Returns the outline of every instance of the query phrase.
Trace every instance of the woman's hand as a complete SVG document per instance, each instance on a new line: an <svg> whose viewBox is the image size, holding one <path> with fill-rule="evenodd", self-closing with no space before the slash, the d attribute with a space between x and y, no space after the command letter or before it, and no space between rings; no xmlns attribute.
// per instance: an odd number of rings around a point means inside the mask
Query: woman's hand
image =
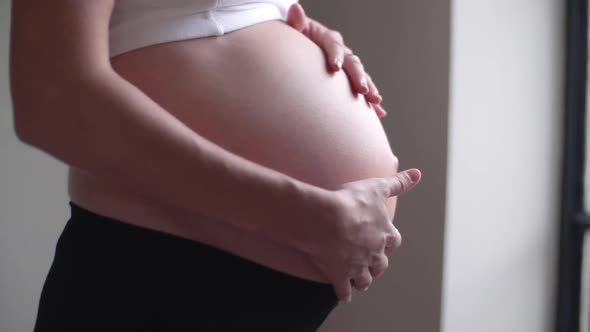
<svg viewBox="0 0 590 332"><path fill-rule="evenodd" d="M310 260L331 283L338 298L349 303L353 286L360 290L366 290L377 276L381 274L388 266L387 252L399 246L401 242L401 236L392 224L387 213L386 200L412 189L420 181L421 173L416 169L410 169L390 177L366 179L345 183L337 190L327 192L322 201L322 209L312 205L304 214L314 221L314 231L301 247L308 255Z"/></svg>
<svg viewBox="0 0 590 332"><path fill-rule="evenodd" d="M329 29L320 23L306 16L301 4L295 3L290 7L287 19L287 23L296 30L301 32L323 49L328 61L328 68L334 72L343 69L351 81L354 91L365 95L365 99L369 102L380 118L384 117L387 113L381 106L382 98L379 93L369 74L365 72L364 67L358 56L354 55L350 49L344 44L341 34L337 31Z"/></svg>

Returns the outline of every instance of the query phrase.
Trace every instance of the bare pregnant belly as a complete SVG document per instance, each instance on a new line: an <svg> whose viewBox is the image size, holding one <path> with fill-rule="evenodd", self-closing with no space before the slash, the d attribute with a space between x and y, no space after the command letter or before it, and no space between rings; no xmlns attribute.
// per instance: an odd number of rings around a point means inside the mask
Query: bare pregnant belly
<svg viewBox="0 0 590 332"><path fill-rule="evenodd" d="M342 72L328 74L325 57L320 49L303 35L278 20L262 23L218 37L195 39L155 45L126 53L111 60L114 69L197 133L232 152L303 181L328 189L336 189L342 183L367 178L394 175L397 171L397 162L378 117L362 96L353 94L347 76ZM93 211L131 223L156 228L158 218L196 218L196 216L181 216L172 211L163 211L155 204L143 201L113 184L96 180L70 168L69 191L71 200ZM197 230L192 238L215 246L278 270L310 280L326 281L313 267L300 252L254 235L219 225ZM390 219L394 215L395 199L391 197L387 202ZM170 228L160 230L182 236L171 224Z"/></svg>

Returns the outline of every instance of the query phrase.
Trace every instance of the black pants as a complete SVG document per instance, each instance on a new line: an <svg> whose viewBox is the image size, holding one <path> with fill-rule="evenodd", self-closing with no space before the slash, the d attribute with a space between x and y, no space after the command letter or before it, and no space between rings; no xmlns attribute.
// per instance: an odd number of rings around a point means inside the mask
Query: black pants
<svg viewBox="0 0 590 332"><path fill-rule="evenodd" d="M101 216L70 202L71 215L57 243L55 256L42 290L34 332L103 331L169 331L315 331L339 302L331 285L306 280L289 275L204 244L121 222L105 216Z"/></svg>

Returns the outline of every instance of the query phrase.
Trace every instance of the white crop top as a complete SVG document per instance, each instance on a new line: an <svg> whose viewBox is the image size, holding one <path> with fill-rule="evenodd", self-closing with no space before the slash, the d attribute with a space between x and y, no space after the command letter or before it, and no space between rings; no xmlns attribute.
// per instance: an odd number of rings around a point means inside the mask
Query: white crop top
<svg viewBox="0 0 590 332"><path fill-rule="evenodd" d="M135 49L155 44L179 40L211 36L217 36L258 23L271 20L286 20L288 8L298 0L261 0L257 1L249 0L116 0L114 6L109 25L109 39L110 57Z"/></svg>

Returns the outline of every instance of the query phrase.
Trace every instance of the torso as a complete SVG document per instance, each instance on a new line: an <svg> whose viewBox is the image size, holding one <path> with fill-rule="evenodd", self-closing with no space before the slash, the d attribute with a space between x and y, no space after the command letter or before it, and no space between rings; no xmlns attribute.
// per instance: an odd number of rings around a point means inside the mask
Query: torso
<svg viewBox="0 0 590 332"><path fill-rule="evenodd" d="M111 59L112 66L119 74L132 83L197 133L232 152L306 182L328 189L335 189L342 183L372 177L390 176L397 172L397 164L380 121L363 96L353 94L345 72L327 73L325 55L313 42L281 21L270 21L251 26L219 37L201 38L155 45L125 53ZM200 218L196 216L181 216L175 211L166 211L112 184L92 178L70 167L69 180L69 194L72 201L94 212L146 227L174 218ZM273 268L299 277L322 282L327 282L299 251L274 242L219 225L209 231L202 231L193 238ZM390 218L394 215L395 197L387 201Z"/></svg>

